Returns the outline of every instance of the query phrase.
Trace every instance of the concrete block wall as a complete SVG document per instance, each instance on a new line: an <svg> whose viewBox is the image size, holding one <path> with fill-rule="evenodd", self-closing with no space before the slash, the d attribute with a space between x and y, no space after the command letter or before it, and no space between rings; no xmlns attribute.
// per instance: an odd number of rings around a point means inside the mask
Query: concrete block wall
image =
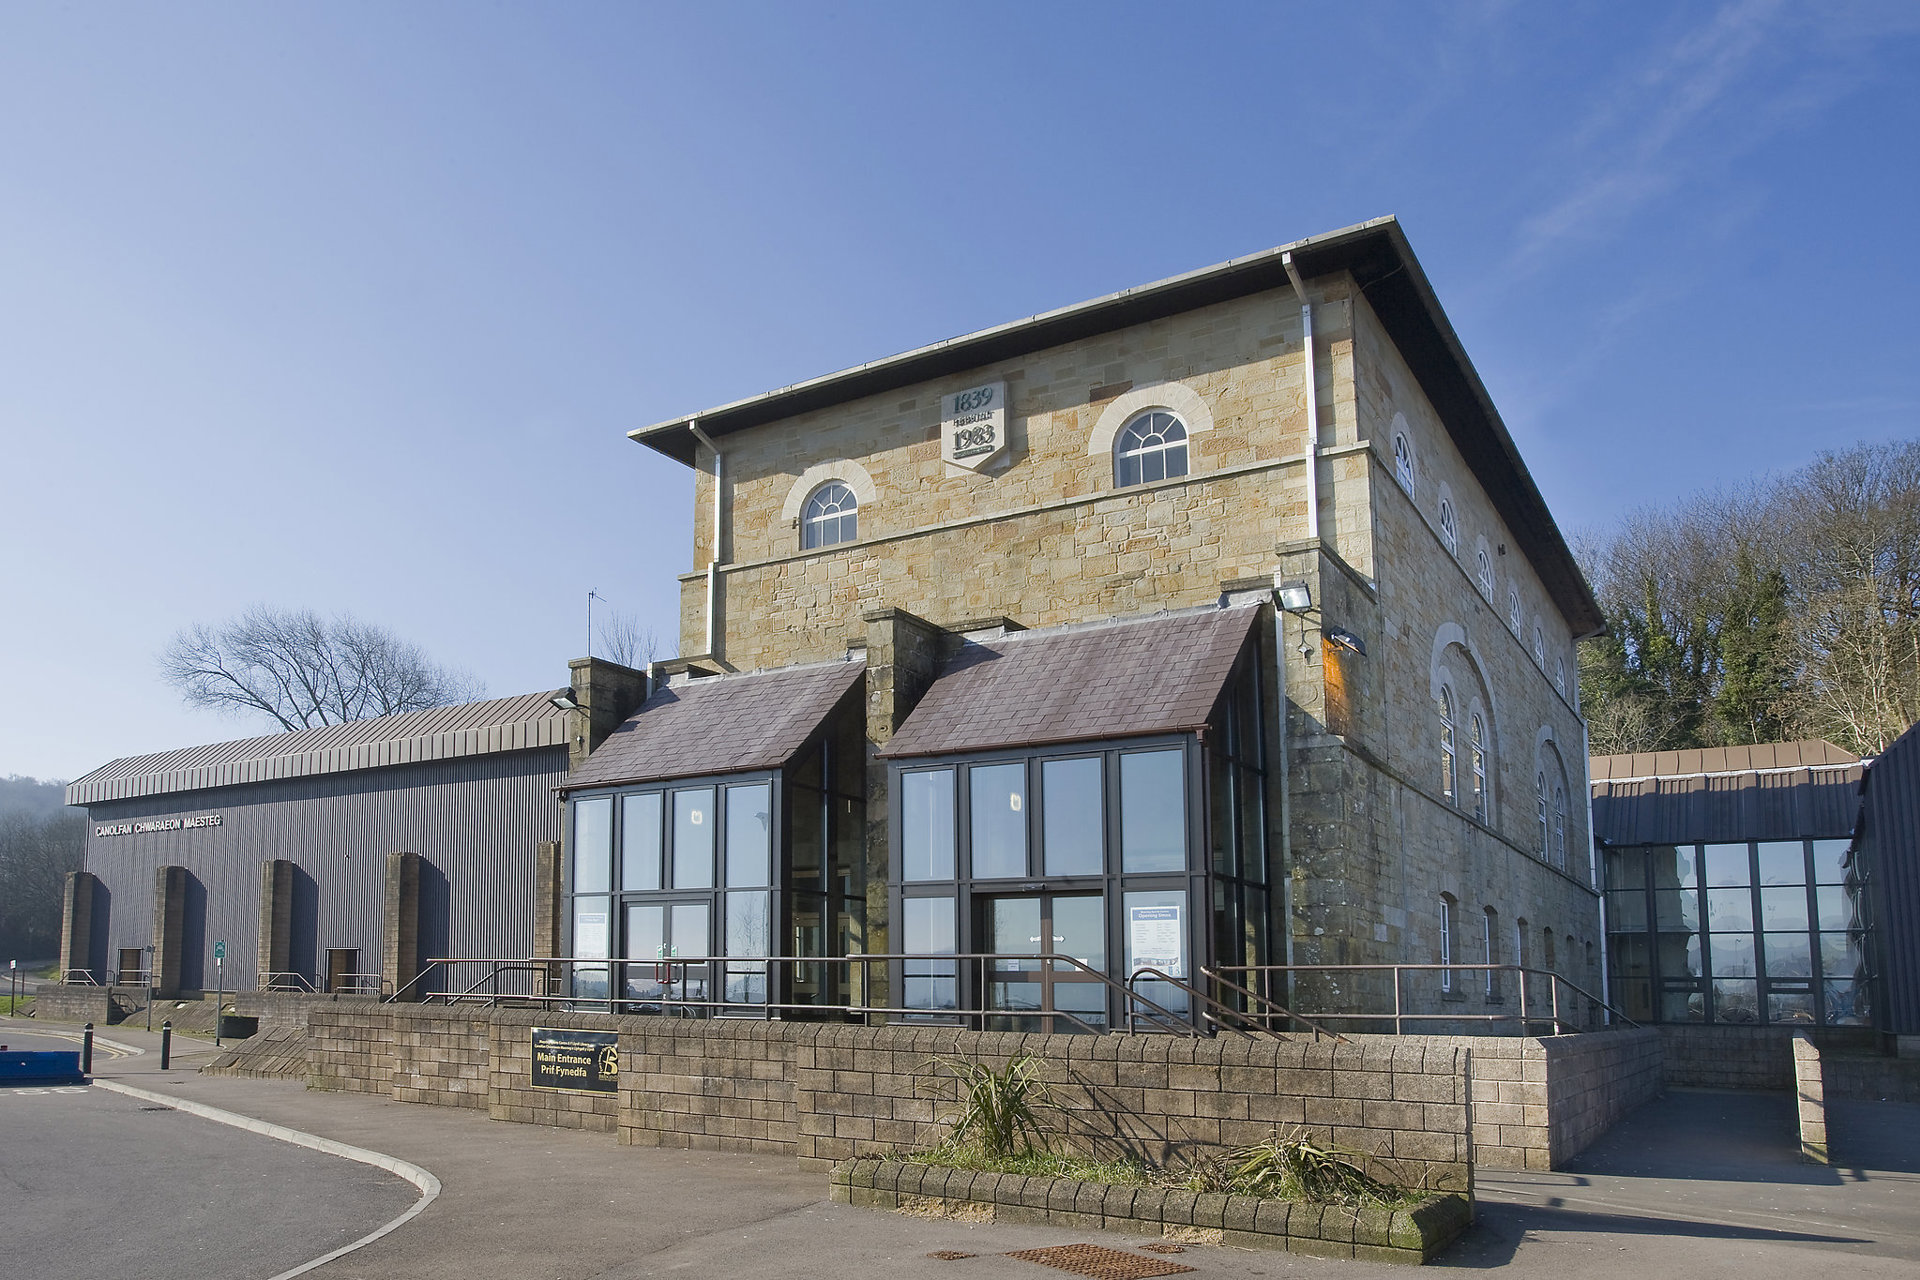
<svg viewBox="0 0 1920 1280"><path fill-rule="evenodd" d="M309 1084L316 1088L391 1096L393 1081L392 1007L365 1000L314 1007L309 1014L310 1062Z"/></svg>
<svg viewBox="0 0 1920 1280"><path fill-rule="evenodd" d="M1792 1036L1790 1047L1795 1073L1796 1106L1801 1158L1809 1163L1828 1164L1828 1150L1824 1084L1821 1054L1810 1038L1803 1034Z"/></svg>
<svg viewBox="0 0 1920 1280"><path fill-rule="evenodd" d="M1472 1153L1468 1130L1468 1050L1407 1038L1398 1043L1346 1044L1300 1040L1196 1040L1157 1036L1088 1037L956 1032L951 1028L825 1027L795 1043L794 1078L799 1157L834 1161L933 1145L944 1131L938 1058L983 1062L996 1068L1022 1052L1042 1059L1069 1148L1096 1155L1132 1154L1167 1164L1260 1141L1298 1129L1372 1157L1377 1173L1407 1185L1460 1191L1470 1188Z"/></svg>
<svg viewBox="0 0 1920 1280"><path fill-rule="evenodd" d="M622 1065L617 1141L624 1145L796 1154L798 1142L794 1079L795 1050L817 1033L817 1028L795 1023L731 1020L705 1022L652 1018L620 1018Z"/></svg>
<svg viewBox="0 0 1920 1280"><path fill-rule="evenodd" d="M420 1008L389 1004L392 1059L390 1094L395 1100L484 1109L488 1107L489 1021L485 1010L442 1010L451 1016L422 1016Z"/></svg>
<svg viewBox="0 0 1920 1280"><path fill-rule="evenodd" d="M44 1020L76 1023L93 1022L97 1028L105 1028L111 1020L111 993L108 988L87 986L43 986L33 1000L35 1017Z"/></svg>
<svg viewBox="0 0 1920 1280"><path fill-rule="evenodd" d="M493 1119L606 1132L616 1129L619 1097L615 1092L537 1088L531 1084L532 1031L536 1026L606 1031L633 1020L520 1010L480 1011L474 1014L476 1031L487 1040L489 1051L479 1075L477 1102ZM430 1100L466 1105L455 1095ZM626 1070L626 1044L621 1040L623 1075Z"/></svg>
<svg viewBox="0 0 1920 1280"><path fill-rule="evenodd" d="M1804 1034L1820 1049L1870 1051L1876 1046L1876 1034L1869 1028L1817 1028L1798 1033L1789 1026L1663 1025L1657 1028L1663 1042L1665 1084L1673 1086L1725 1089L1791 1090L1796 1086L1791 1042L1796 1034Z"/></svg>

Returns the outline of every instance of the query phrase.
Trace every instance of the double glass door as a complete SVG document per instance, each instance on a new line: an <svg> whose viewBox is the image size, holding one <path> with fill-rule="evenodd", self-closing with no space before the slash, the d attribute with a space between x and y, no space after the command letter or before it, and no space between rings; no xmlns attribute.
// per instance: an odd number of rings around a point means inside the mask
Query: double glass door
<svg viewBox="0 0 1920 1280"><path fill-rule="evenodd" d="M707 999L710 966L665 963L677 957L703 957L711 955L711 902L704 899L699 901L630 903L626 905L622 999L675 1012L700 1012L660 1003Z"/></svg>
<svg viewBox="0 0 1920 1280"><path fill-rule="evenodd" d="M1038 894L981 898L979 935L993 958L986 962L988 1029L1062 1033L1107 1027L1106 987L1099 975L1105 971L1106 925L1103 898L1098 894Z"/></svg>

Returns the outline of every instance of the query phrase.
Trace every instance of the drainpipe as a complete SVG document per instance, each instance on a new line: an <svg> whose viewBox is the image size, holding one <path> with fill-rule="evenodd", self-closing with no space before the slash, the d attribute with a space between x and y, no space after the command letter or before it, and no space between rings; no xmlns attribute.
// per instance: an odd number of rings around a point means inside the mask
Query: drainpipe
<svg viewBox="0 0 1920 1280"><path fill-rule="evenodd" d="M1307 494L1307 535L1309 540L1318 544L1320 537L1318 466L1319 444L1316 374L1311 305L1304 283L1291 253L1282 254L1282 262L1291 283L1300 301L1303 330L1304 381L1307 422L1306 442Z"/></svg>
<svg viewBox="0 0 1920 1280"><path fill-rule="evenodd" d="M1280 894L1279 915L1283 928L1282 937L1285 949L1284 964L1293 965L1292 901L1291 806L1289 774L1289 745L1287 735L1287 703L1286 652L1284 648L1284 612L1280 607L1278 595L1282 575L1276 571L1273 584L1271 634L1275 664L1275 684L1276 724L1273 740L1276 748L1279 795L1281 874L1278 878Z"/></svg>
<svg viewBox="0 0 1920 1280"><path fill-rule="evenodd" d="M705 652L710 657L717 656L716 606L718 591L718 567L722 560L722 498L724 474L724 456L715 442L702 431L696 417L688 420L688 429L696 440L712 451L714 459L714 499L712 545L707 573L705 618L706 628Z"/></svg>

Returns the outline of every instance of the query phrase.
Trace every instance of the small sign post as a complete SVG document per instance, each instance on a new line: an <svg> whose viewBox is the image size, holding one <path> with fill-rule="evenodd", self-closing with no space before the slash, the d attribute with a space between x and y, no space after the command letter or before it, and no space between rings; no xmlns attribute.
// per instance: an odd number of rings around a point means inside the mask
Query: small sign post
<svg viewBox="0 0 1920 1280"><path fill-rule="evenodd" d="M216 965L217 979L216 1010L216 1047L222 1047L221 1033L223 1026L224 984L224 961L226 953L226 940L216 940L214 947L214 957Z"/></svg>

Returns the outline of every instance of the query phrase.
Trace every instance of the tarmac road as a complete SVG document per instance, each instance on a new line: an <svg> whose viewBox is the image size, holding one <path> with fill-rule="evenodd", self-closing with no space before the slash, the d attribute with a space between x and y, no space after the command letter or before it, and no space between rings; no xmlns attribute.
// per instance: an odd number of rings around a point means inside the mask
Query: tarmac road
<svg viewBox="0 0 1920 1280"><path fill-rule="evenodd" d="M0 1087L0 1220L6 1223L0 1249L0 1274L20 1280L61 1280L66 1277L121 1276L169 1280L264 1280L339 1248L403 1213L421 1197L420 1189L388 1172L222 1125L172 1108L84 1085L52 1088ZM52 1037L22 1035L10 1027L0 1031L0 1041L14 1048L75 1047Z"/></svg>

